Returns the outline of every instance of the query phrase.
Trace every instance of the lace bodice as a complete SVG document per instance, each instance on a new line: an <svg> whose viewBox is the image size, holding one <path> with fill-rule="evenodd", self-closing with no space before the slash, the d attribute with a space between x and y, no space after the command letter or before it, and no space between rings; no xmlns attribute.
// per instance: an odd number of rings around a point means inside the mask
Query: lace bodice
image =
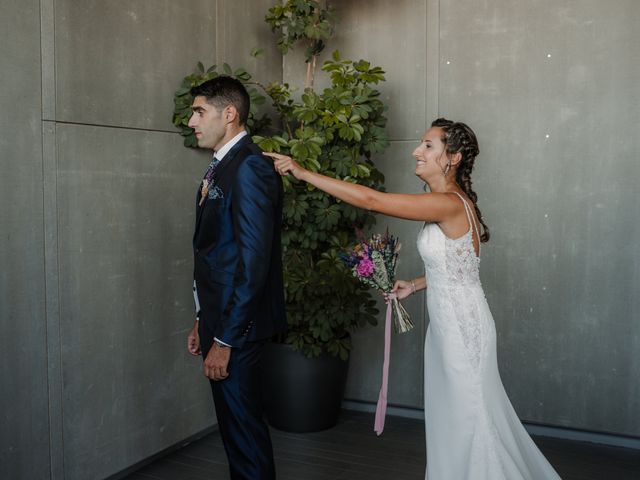
<svg viewBox="0 0 640 480"><path fill-rule="evenodd" d="M447 237L436 223L426 223L418 238L418 249L425 263L427 281L429 288L466 286L473 285L480 285L479 268L480 259L475 252L473 241L473 231L477 229L474 218L470 212L470 208L465 200L458 194L463 201L469 224L469 231L459 238L453 239Z"/></svg>

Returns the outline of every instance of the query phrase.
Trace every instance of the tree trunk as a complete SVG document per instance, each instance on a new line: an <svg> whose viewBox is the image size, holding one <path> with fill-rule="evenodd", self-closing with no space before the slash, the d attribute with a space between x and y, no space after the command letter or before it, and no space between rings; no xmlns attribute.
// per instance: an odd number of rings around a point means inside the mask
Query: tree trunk
<svg viewBox="0 0 640 480"><path fill-rule="evenodd" d="M315 54L307 64L307 74L305 84L305 91L308 87L309 88L313 89L314 83L314 78L316 63L317 56Z"/></svg>

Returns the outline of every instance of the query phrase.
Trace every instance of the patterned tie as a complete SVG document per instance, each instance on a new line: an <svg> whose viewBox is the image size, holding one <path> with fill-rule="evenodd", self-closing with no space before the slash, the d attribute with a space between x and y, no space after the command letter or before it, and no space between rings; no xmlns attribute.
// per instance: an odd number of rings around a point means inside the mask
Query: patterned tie
<svg viewBox="0 0 640 480"><path fill-rule="evenodd" d="M215 152L213 157L203 178L201 190L201 198L198 204L201 206L208 194L209 188L212 182L213 176L215 172L216 168L220 164L220 159L216 159Z"/></svg>
<svg viewBox="0 0 640 480"><path fill-rule="evenodd" d="M213 177L213 175L217 166L219 165L220 161L221 160L216 157L216 152L214 152L214 155L209 165L205 174L204 179L206 179L210 182Z"/></svg>

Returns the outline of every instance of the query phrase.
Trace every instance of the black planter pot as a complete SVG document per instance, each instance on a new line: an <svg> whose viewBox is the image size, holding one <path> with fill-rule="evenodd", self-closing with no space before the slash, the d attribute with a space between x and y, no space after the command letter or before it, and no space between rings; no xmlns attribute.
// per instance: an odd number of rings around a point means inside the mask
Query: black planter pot
<svg viewBox="0 0 640 480"><path fill-rule="evenodd" d="M268 342L263 353L265 411L269 424L277 429L296 433L319 431L333 427L337 423L345 388L348 369L348 361L343 361L338 358L326 355L316 358L308 358L296 351L289 345Z"/></svg>

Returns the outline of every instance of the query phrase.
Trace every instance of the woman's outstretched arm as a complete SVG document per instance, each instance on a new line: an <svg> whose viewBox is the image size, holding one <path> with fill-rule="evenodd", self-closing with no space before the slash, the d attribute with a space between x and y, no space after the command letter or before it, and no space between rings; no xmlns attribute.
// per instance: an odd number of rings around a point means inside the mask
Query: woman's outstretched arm
<svg viewBox="0 0 640 480"><path fill-rule="evenodd" d="M311 184L317 188L345 202L357 207L403 219L436 222L440 222L454 215L458 214L461 207L460 201L454 196L442 193L404 194L400 194L379 192L370 188L336 179L304 169L290 157L281 154L264 152L264 154L274 159L274 165L277 171L282 175L290 173L296 178Z"/></svg>

